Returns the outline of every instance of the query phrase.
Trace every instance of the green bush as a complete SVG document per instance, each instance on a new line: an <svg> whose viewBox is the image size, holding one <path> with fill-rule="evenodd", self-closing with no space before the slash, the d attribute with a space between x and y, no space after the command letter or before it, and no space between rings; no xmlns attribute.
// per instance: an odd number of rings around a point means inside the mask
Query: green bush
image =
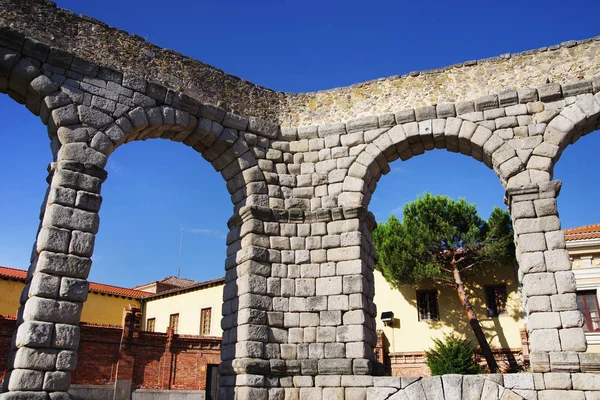
<svg viewBox="0 0 600 400"><path fill-rule="evenodd" d="M475 347L471 341L457 337L454 334L444 335L444 340L434 339L434 346L431 350L426 352L427 364L431 371L431 375L456 374L478 374L483 372L483 370L476 361L474 353Z"/></svg>

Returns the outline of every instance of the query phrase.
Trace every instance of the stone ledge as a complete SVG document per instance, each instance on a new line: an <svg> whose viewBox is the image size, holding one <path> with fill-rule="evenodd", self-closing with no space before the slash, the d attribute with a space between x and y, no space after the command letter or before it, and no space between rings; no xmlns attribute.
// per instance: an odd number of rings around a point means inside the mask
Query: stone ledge
<svg viewBox="0 0 600 400"><path fill-rule="evenodd" d="M232 229L251 219L258 219L264 222L293 223L304 223L327 222L357 218L366 222L370 230L376 226L375 218L372 213L362 206L344 207L338 207L330 209L319 209L315 211L307 211L300 209L277 209L260 206L250 205L241 207L237 214L230 218L227 224L230 229Z"/></svg>

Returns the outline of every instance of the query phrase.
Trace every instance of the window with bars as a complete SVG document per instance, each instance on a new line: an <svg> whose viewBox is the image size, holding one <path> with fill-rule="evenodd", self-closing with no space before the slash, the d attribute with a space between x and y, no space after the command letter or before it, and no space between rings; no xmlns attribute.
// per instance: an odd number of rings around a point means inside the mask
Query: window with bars
<svg viewBox="0 0 600 400"><path fill-rule="evenodd" d="M171 314L169 320L169 327L172 328L174 333L176 334L178 333L179 319L179 314Z"/></svg>
<svg viewBox="0 0 600 400"><path fill-rule="evenodd" d="M597 296L595 291L581 291L577 293L577 302L578 310L584 315L585 319L585 323L583 327L584 331L589 332L596 331L600 331L600 314L599 310L600 308L598 304Z"/></svg>
<svg viewBox="0 0 600 400"><path fill-rule="evenodd" d="M201 310L200 336L209 336L210 334L211 322L211 308L205 308Z"/></svg>
<svg viewBox="0 0 600 400"><path fill-rule="evenodd" d="M149 318L146 323L146 331L149 332L155 332L155 318Z"/></svg>
<svg viewBox="0 0 600 400"><path fill-rule="evenodd" d="M507 295L507 291L506 284L500 285L492 285L484 287L486 300L487 311L488 317L496 317L505 314L506 306Z"/></svg>
<svg viewBox="0 0 600 400"><path fill-rule="evenodd" d="M437 295L437 290L417 290L417 302L419 321L439 320L438 302Z"/></svg>

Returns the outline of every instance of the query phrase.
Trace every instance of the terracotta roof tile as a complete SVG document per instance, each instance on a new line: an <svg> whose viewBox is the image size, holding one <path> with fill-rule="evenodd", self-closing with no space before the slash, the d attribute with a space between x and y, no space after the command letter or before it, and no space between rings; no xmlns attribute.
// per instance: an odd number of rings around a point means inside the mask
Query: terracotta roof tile
<svg viewBox="0 0 600 400"><path fill-rule="evenodd" d="M92 282L90 282L89 290L93 292L105 293L110 294L114 294L122 296L136 298L140 298L149 295L149 293L143 291L115 286L103 284Z"/></svg>
<svg viewBox="0 0 600 400"><path fill-rule="evenodd" d="M592 224L573 228L569 228L564 230L566 240L569 241L579 240L594 239L600 238L600 224Z"/></svg>
<svg viewBox="0 0 600 400"><path fill-rule="evenodd" d="M92 282L90 282L89 291L93 292L110 294L127 297L136 298L140 298L149 295L150 293L133 289L126 288ZM27 276L27 271L23 270L0 266L0 277L5 277L20 280L25 280Z"/></svg>
<svg viewBox="0 0 600 400"><path fill-rule="evenodd" d="M19 279L25 279L27 275L27 271L25 270L16 269L2 266L0 266L0 276L5 277Z"/></svg>

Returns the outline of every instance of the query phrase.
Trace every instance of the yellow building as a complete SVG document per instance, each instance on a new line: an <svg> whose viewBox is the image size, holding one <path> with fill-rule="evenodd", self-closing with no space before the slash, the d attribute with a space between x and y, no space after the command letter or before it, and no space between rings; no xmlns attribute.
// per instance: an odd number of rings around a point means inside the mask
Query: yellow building
<svg viewBox="0 0 600 400"><path fill-rule="evenodd" d="M224 278L209 281L196 283L182 288L178 288L147 296L142 300L143 320L143 326L146 331L166 332L168 327L174 328L175 333L181 334L222 337L222 330L220 324L224 282Z"/></svg>
<svg viewBox="0 0 600 400"><path fill-rule="evenodd" d="M140 307L140 299L149 293L137 290L90 282L88 298L84 304L81 319L82 322L99 324L122 325L123 309L129 305ZM0 267L0 315L15 316L19 307L19 301L22 291L25 286L27 271L5 267Z"/></svg>
<svg viewBox="0 0 600 400"><path fill-rule="evenodd" d="M598 291L600 288L600 224L594 224L564 230L567 248L571 258L573 271L575 275L577 291L577 299L578 309L581 311L585 318L584 328L589 352L600 352L600 320L598 296Z"/></svg>
<svg viewBox="0 0 600 400"><path fill-rule="evenodd" d="M477 343L455 288L426 285L404 285L399 289L392 288L380 272L375 271L375 300L379 315L376 321L377 329L383 331L386 341L385 346L389 356L391 368L395 374L410 375L421 375L429 373L424 363L425 359L424 351L433 347L433 339L441 339L446 334L455 332ZM504 360L514 365L521 358L522 348L522 332L524 325L519 298L515 267L507 266L482 270L475 279L465 279L465 288L490 346L500 360ZM393 319L385 324L381 319L382 313L393 313Z"/></svg>

